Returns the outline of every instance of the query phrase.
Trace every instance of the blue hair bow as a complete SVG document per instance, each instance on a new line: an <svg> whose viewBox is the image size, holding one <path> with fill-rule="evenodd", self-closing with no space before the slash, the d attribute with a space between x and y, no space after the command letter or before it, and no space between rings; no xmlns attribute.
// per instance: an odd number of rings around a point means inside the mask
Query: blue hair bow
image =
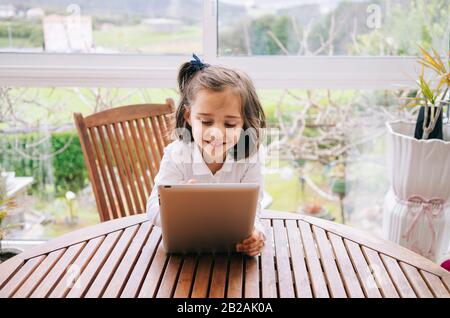
<svg viewBox="0 0 450 318"><path fill-rule="evenodd" d="M197 71L209 66L209 64L203 63L195 53L193 53L193 57L194 59L190 61L191 65L194 66Z"/></svg>

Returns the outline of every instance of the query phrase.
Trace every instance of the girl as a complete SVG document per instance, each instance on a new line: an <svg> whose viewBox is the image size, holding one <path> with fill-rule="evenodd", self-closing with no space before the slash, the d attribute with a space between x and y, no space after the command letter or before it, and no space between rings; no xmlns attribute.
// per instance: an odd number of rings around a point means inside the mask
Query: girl
<svg viewBox="0 0 450 318"><path fill-rule="evenodd" d="M184 63L179 70L178 81L180 100L175 116L176 140L164 148L164 153L151 195L147 204L147 212L154 225L160 226L159 206L157 188L158 184L177 183L260 183L260 190L254 230L249 237L236 245L236 251L245 253L250 256L258 256L264 245L265 238L264 229L259 219L263 189L263 180L261 172L261 150L260 143L262 138L261 129L266 127L264 113L251 80L243 72L223 67L203 64L194 53L192 61Z"/></svg>

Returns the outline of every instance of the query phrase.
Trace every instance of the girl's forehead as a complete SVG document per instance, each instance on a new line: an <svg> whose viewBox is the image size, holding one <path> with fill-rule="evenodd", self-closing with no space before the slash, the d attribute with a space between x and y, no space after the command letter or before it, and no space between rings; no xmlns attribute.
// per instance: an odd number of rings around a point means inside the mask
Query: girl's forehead
<svg viewBox="0 0 450 318"><path fill-rule="evenodd" d="M222 91L202 90L198 91L195 97L194 103L192 105L193 111L197 113L207 113L213 115L219 113L225 113L230 116L241 116L241 100L239 92L230 88L228 88Z"/></svg>

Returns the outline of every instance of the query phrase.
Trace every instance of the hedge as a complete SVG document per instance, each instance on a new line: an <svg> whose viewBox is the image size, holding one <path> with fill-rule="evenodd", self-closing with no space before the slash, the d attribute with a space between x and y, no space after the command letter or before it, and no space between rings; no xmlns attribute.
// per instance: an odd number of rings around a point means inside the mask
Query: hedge
<svg viewBox="0 0 450 318"><path fill-rule="evenodd" d="M70 132L52 133L50 137L46 139L44 134L36 133L24 133L16 135L3 135L0 144L0 165L3 170L11 171L15 171L16 176L33 176L35 180L30 190L35 194L45 194L48 187L52 187L57 196L63 195L68 191L78 192L86 186L88 182L88 178L81 147L78 136L76 132ZM43 154L55 153L63 148L72 137L72 141L65 150L53 156L41 158Z"/></svg>

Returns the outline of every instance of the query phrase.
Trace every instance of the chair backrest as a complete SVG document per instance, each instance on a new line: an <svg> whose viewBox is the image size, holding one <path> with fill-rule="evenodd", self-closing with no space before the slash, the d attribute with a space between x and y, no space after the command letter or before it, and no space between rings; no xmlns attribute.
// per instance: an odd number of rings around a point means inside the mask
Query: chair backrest
<svg viewBox="0 0 450 318"><path fill-rule="evenodd" d="M146 212L146 203L154 184L154 179L158 171L164 148L171 142L169 134L174 124L174 103L172 99L167 99L165 104L146 104L123 106L100 112L84 117L79 113L75 113L74 117L91 183L101 221L105 221L121 217Z"/></svg>

